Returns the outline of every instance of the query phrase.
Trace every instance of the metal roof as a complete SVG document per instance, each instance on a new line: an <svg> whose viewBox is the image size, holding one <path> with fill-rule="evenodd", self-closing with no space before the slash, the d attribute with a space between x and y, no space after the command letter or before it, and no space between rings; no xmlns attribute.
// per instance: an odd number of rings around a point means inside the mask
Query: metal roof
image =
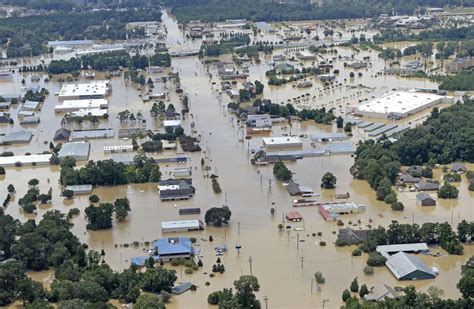
<svg viewBox="0 0 474 309"><path fill-rule="evenodd" d="M390 253L403 252L421 252L428 251L429 249L426 243L409 243L407 244L400 244L384 245L380 245L376 247L376 251L378 252L387 258L390 256Z"/></svg>
<svg viewBox="0 0 474 309"><path fill-rule="evenodd" d="M405 277L414 272L419 271L425 273L427 277L436 277L432 270L417 257L413 255L406 254L405 252L400 252L390 257L386 262L386 265L394 275L398 279L411 279L413 278Z"/></svg>
<svg viewBox="0 0 474 309"><path fill-rule="evenodd" d="M315 142L317 141L326 140L341 140L346 139L349 137L344 133L332 133L321 132L317 133L314 133L310 134L310 139Z"/></svg>
<svg viewBox="0 0 474 309"><path fill-rule="evenodd" d="M64 143L61 148L58 154L58 158L63 158L67 156L78 157L89 157L90 146L90 142L74 142Z"/></svg>
<svg viewBox="0 0 474 309"><path fill-rule="evenodd" d="M183 254L192 254L193 252L192 244L190 239L186 237L171 237L169 238L163 238L158 240L153 243L154 247L156 248L159 255Z"/></svg>
<svg viewBox="0 0 474 309"><path fill-rule="evenodd" d="M199 228L202 226L202 222L200 220L196 219L197 220L192 220L172 221L165 221L161 222L161 228L164 229L186 228Z"/></svg>
<svg viewBox="0 0 474 309"><path fill-rule="evenodd" d="M19 130L21 131L17 131L9 133L4 139L3 141L6 143L14 143L29 142L31 139L33 135L33 133L29 131L25 130Z"/></svg>

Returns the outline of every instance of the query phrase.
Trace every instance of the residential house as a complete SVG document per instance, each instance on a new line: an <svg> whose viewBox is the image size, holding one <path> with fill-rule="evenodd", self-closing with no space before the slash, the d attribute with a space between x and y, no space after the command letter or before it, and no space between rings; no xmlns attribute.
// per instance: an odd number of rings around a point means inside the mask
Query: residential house
<svg viewBox="0 0 474 309"><path fill-rule="evenodd" d="M453 163L451 168L450 171L455 173L462 174L466 173L467 171L467 169L463 164L459 163Z"/></svg>
<svg viewBox="0 0 474 309"><path fill-rule="evenodd" d="M65 128L59 128L55 133L53 140L59 142L57 141L63 142L68 141L71 134L71 131Z"/></svg>
<svg viewBox="0 0 474 309"><path fill-rule="evenodd" d="M436 200L433 198L428 194L424 192L423 192L416 194L416 200L417 198L416 204L419 206L436 206Z"/></svg>
<svg viewBox="0 0 474 309"><path fill-rule="evenodd" d="M156 241L153 244L155 248L155 251L159 257L159 259L165 262L171 261L172 259L183 258L188 259L192 257L194 253L194 250L190 239L186 237L172 237L168 238L163 238Z"/></svg>
<svg viewBox="0 0 474 309"><path fill-rule="evenodd" d="M357 230L347 227L349 228L343 228L338 230L337 241L337 243L345 245L353 245L362 243L367 237L369 230Z"/></svg>
<svg viewBox="0 0 474 309"><path fill-rule="evenodd" d="M387 298L394 299L398 297L398 295L396 291L391 287L385 284L381 284L383 285L379 288L375 287L373 291L371 288L371 292L363 297L365 301L371 301L375 302L384 301L386 297Z"/></svg>
<svg viewBox="0 0 474 309"><path fill-rule="evenodd" d="M415 183L415 188L419 191L435 191L439 190L439 184L433 182L421 181L417 183Z"/></svg>

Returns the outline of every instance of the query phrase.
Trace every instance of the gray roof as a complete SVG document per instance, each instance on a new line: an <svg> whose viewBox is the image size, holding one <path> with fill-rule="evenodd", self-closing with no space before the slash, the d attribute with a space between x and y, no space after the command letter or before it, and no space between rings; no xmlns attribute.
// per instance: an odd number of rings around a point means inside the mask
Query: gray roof
<svg viewBox="0 0 474 309"><path fill-rule="evenodd" d="M190 289L191 289L192 285L190 282L186 282L172 288L171 292L174 294L178 294L178 295L183 293Z"/></svg>
<svg viewBox="0 0 474 309"><path fill-rule="evenodd" d="M294 182L290 182L286 187L287 190L289 194L293 196L294 195L301 194L300 186L296 183Z"/></svg>
<svg viewBox="0 0 474 309"><path fill-rule="evenodd" d="M73 131L71 134L71 139L74 140L83 140L87 139L104 138L110 138L114 137L114 130L112 129L98 129L96 130L81 130Z"/></svg>
<svg viewBox="0 0 474 309"><path fill-rule="evenodd" d="M379 292L378 290L380 289L375 289L377 290L376 292L372 292L368 294L364 295L364 300L367 301L382 301L386 298L396 298L398 295L396 291L391 287L385 284L383 284Z"/></svg>
<svg viewBox="0 0 474 309"><path fill-rule="evenodd" d="M71 131L65 128L61 128L56 131L53 139L54 141L59 140L64 141L62 140L66 140L66 142L69 138L71 133Z"/></svg>
<svg viewBox="0 0 474 309"><path fill-rule="evenodd" d="M76 157L87 157L86 161L89 158L90 144L89 142L71 142L63 144L58 154L58 158L63 158L67 156Z"/></svg>
<svg viewBox="0 0 474 309"><path fill-rule="evenodd" d="M415 177L409 174L404 174L399 177L400 181L404 182L405 183L417 183L421 181L422 179L418 177Z"/></svg>
<svg viewBox="0 0 474 309"><path fill-rule="evenodd" d="M398 244L384 245L380 245L376 247L376 251L387 258L389 258L391 253L406 252L425 252L429 250L429 249L426 243L410 243L406 244Z"/></svg>
<svg viewBox="0 0 474 309"><path fill-rule="evenodd" d="M23 118L20 122L20 124L35 124L40 122L40 117L38 115L34 115L32 116L27 116Z"/></svg>
<svg viewBox="0 0 474 309"><path fill-rule="evenodd" d="M432 197L428 194L424 192L421 192L416 195L417 200L421 200L420 201L427 199L432 199L433 201L433 197Z"/></svg>
<svg viewBox="0 0 474 309"><path fill-rule="evenodd" d="M367 237L369 230L355 230L351 228L342 228L344 229L339 229L338 233L337 238L345 244L349 245L358 244L360 243L367 238Z"/></svg>
<svg viewBox="0 0 474 309"><path fill-rule="evenodd" d="M28 143L32 139L33 133L29 131L23 130L19 130L21 131L17 131L9 133L4 139L3 141L6 143Z"/></svg>
<svg viewBox="0 0 474 309"><path fill-rule="evenodd" d="M332 133L320 132L318 133L314 133L310 134L310 136L311 140L315 142L319 141L332 140L341 140L346 139L349 137L344 133Z"/></svg>
<svg viewBox="0 0 474 309"><path fill-rule="evenodd" d="M466 167L463 164L459 163L453 163L451 169L451 171L458 172L465 172L467 171Z"/></svg>
<svg viewBox="0 0 474 309"><path fill-rule="evenodd" d="M390 257L386 262L386 265L394 275L397 279L401 280L406 279L413 279L408 276L416 271L421 272L426 274L422 278L436 277L432 270L417 257L416 256L407 254L403 252L400 252Z"/></svg>
<svg viewBox="0 0 474 309"><path fill-rule="evenodd" d="M439 188L439 184L431 182L421 181L417 183L416 182L415 187L420 191L431 191L438 190Z"/></svg>

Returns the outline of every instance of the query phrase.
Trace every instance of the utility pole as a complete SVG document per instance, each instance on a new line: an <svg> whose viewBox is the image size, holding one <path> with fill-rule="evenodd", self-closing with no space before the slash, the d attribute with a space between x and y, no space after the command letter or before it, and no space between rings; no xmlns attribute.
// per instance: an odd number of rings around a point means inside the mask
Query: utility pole
<svg viewBox="0 0 474 309"><path fill-rule="evenodd" d="M297 251L299 248L299 233L297 233L297 239L296 237L297 245Z"/></svg>
<svg viewBox="0 0 474 309"><path fill-rule="evenodd" d="M304 257L303 256L299 259L301 259L301 267L303 270L304 262Z"/></svg>
<svg viewBox="0 0 474 309"><path fill-rule="evenodd" d="M250 268L250 274L253 275L252 266L252 258L253 257L249 256L249 261L248 259Z"/></svg>
<svg viewBox="0 0 474 309"><path fill-rule="evenodd" d="M269 299L265 294L264 298L265 304L265 308L268 309L268 301Z"/></svg>
<svg viewBox="0 0 474 309"><path fill-rule="evenodd" d="M325 303L330 301L328 299L324 299L322 303L323 303L322 309L326 308L325 307Z"/></svg>

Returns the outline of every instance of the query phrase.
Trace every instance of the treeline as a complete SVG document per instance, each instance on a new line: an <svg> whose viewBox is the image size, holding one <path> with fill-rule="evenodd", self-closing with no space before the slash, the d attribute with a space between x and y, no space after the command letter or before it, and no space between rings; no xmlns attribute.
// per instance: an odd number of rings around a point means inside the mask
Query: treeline
<svg viewBox="0 0 474 309"><path fill-rule="evenodd" d="M202 44L199 54L201 56L217 56L228 53L232 53L235 47L244 46L250 44L251 40L249 34L240 34L232 35L232 34L228 37L224 38L220 40L218 44Z"/></svg>
<svg viewBox="0 0 474 309"><path fill-rule="evenodd" d="M146 300L150 298L149 293L162 293L162 299L167 300L172 287L177 279L175 271L166 269L160 266L156 267L152 261L147 261L147 267L145 272L138 271L135 267L131 267L121 272L114 272L104 261L106 253L103 249L101 253L91 250L86 253L87 245L80 243L78 239L71 231L73 225L65 215L56 210L46 212L39 222L31 219L22 224L9 215L4 214L3 208L0 208L0 248L3 258L8 259L0 264L0 306L7 306L16 301L22 301L27 308L53 308L51 304L55 304L60 308L109 308L107 302L111 299L117 299L123 302L130 302L137 303L137 308L151 308L150 303L155 308L164 308L164 304L160 302L159 298L153 295L151 302ZM25 272L46 270L50 267L54 268L54 279L50 288L46 288L39 282L32 280Z"/></svg>
<svg viewBox="0 0 474 309"><path fill-rule="evenodd" d="M49 51L45 44L48 40L74 40L81 39L104 40L108 39L115 40L122 40L126 39L127 31L125 26L127 22L157 20L161 20L161 13L158 8L152 9L145 9L139 8L132 10L106 10L86 12L68 12L62 11L50 14L36 16L4 18L0 24L0 42L8 41L7 54L8 57L35 56Z"/></svg>
<svg viewBox="0 0 474 309"><path fill-rule="evenodd" d="M465 72L461 72L457 74L453 75L439 76L433 76L432 78L437 81L441 82L439 89L450 91L470 91L474 90L474 71L467 71Z"/></svg>
<svg viewBox="0 0 474 309"><path fill-rule="evenodd" d="M75 0L2 0L0 3L37 10L56 11L71 11L72 9L79 10L83 10L95 8L132 8L150 6L156 2L152 0L79 0L81 1Z"/></svg>
<svg viewBox="0 0 474 309"><path fill-rule="evenodd" d="M381 43L395 41L444 41L458 41L471 40L474 36L474 26L467 26L463 27L453 27L439 28L421 31L420 33L416 34L410 30L394 29L381 29L380 33L374 35L373 39L374 43Z"/></svg>
<svg viewBox="0 0 474 309"><path fill-rule="evenodd" d="M150 66L156 66L167 67L171 66L171 56L167 53L157 53L149 58L144 55L136 54L132 57L127 51L123 51L119 52L112 52L100 54L86 55L79 58L72 58L69 60L52 60L47 69L49 74L59 74L75 72L84 69L91 69L99 71L112 71L117 70L121 67L133 70L144 69Z"/></svg>
<svg viewBox="0 0 474 309"><path fill-rule="evenodd" d="M100 186L121 185L131 183L159 182L161 175L160 168L153 158L147 158L144 154L140 154L134 157L133 163L127 165L123 163L110 160L96 161L89 161L85 166L78 169L74 169L76 161L70 157L64 158L61 163L60 176L60 183L65 186L71 185L90 184Z"/></svg>
<svg viewBox="0 0 474 309"><path fill-rule="evenodd" d="M255 21L273 21L296 20L329 19L338 19L355 18L376 17L382 13L397 14L412 14L419 6L442 7L446 5L457 6L474 6L474 0L391 0L387 1L377 0L333 0L323 1L320 7L309 0L276 2L271 0L260 0L256 1L248 0L235 1L227 0L163 0L164 4L172 9L172 13L177 17L180 22L187 22L191 20L214 21L223 21L227 19L243 18Z"/></svg>
<svg viewBox="0 0 474 309"><path fill-rule="evenodd" d="M253 106L258 107L260 113L267 113L273 116L282 117L287 117L292 116L299 117L302 121L309 120L313 120L317 123L324 124L329 124L336 118L333 114L332 109L327 111L323 106L321 109L303 109L299 111L291 104L281 105L273 103L269 100L262 100L258 99L254 101Z"/></svg>
<svg viewBox="0 0 474 309"><path fill-rule="evenodd" d="M382 245L415 243L424 242L430 245L439 245L450 254L457 255L463 255L463 249L462 242L466 242L468 238L474 237L474 222L469 223L463 220L457 225L457 233L453 230L450 224L446 222L442 223L425 223L420 226L417 224L400 224L397 222L390 224L387 229L380 227L369 231L367 237L359 246L361 250L368 253L375 252L377 246ZM336 241L336 245L342 246L347 244Z"/></svg>

